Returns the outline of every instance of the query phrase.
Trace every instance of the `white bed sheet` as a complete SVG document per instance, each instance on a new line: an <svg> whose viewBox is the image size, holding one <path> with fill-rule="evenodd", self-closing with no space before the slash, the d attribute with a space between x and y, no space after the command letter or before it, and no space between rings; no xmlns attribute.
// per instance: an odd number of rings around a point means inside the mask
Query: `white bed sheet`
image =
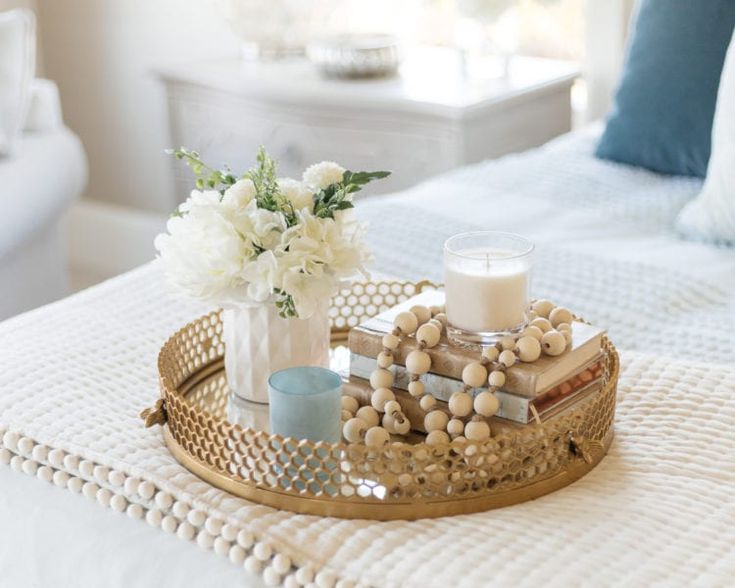
<svg viewBox="0 0 735 588"><path fill-rule="evenodd" d="M441 278L441 245L443 238L461 230L492 228L525 233L539 244L535 290L573 308L598 323L609 326L614 341L623 349L640 349L661 355L685 356L692 347L706 351L705 360L723 364L731 362L735 337L735 312L732 294L735 283L735 251L679 241L670 227L678 209L699 190L699 181L661 176L594 160L590 155L595 133L583 132L560 140L543 149L460 170L396 195L366 199L360 203L361 216L371 221L371 235L380 271L400 276ZM137 521L131 521L82 498L5 469L0 469L0 527L3 531L0 546L0 584L14 586L179 586L185 583L199 586L260 585L261 579L246 575L228 562ZM144 278L140 271L121 279L120 285ZM53 310L63 312L63 302ZM174 568L180 575L167 575Z"/></svg>

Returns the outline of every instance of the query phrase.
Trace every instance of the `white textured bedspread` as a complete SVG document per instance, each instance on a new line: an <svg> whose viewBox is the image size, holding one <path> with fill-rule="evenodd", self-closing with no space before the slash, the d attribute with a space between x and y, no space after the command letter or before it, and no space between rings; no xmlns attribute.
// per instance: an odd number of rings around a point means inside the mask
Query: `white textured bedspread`
<svg viewBox="0 0 735 588"><path fill-rule="evenodd" d="M543 149L464 169L397 195L361 200L360 215L370 221L378 271L399 276L441 278L442 240L455 232L480 228L523 232L538 243L533 292L559 302L606 328L623 354L615 440L608 456L593 472L571 486L536 501L476 515L412 522L351 521L295 515L238 500L200 481L177 464L164 448L159 429L144 429L136 414L158 397L155 357L167 335L204 309L166 300L158 269L150 265L68 299L0 324L0 461L73 491L79 491L134 518L147 517L154 526L211 547L253 570L265 567L265 582L308 583L316 571L318 586L331 586L335 580L378 586L434 586L729 585L735 576L735 295L735 251L679 241L670 228L677 210L700 189L698 181L668 178L592 159L592 136L585 133L561 139ZM169 548L176 539L158 532L164 544L151 565L150 542L135 543L133 527L113 513L99 511L122 543L117 564L99 570L105 586L158 586L162 569L174 565L182 577L203 578L201 560ZM204 585L231 585L234 565L213 556ZM11 577L15 556L6 532L0 548L0 577ZM16 528L25 514L5 509L0 495L0 526ZM288 556L294 566L285 571L270 552ZM10 484L14 473L1 473L0 482ZM82 579L58 585L95 585Z"/></svg>

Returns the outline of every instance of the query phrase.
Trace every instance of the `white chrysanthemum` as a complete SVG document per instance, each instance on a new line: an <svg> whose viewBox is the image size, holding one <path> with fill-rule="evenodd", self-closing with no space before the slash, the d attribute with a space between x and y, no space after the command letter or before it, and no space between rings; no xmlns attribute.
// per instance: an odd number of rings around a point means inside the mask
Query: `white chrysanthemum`
<svg viewBox="0 0 735 588"><path fill-rule="evenodd" d="M309 212L313 212L314 204L314 195L312 191L301 182L290 178L278 178L278 186L280 191L289 201L296 211L306 208Z"/></svg>
<svg viewBox="0 0 735 588"><path fill-rule="evenodd" d="M242 277L242 269L256 255L252 244L241 236L230 221L222 212L218 192L196 192L179 208L185 215L170 218L167 224L167 234L158 235L154 243L165 266L165 271L168 281L193 297L218 303L240 300L245 294L245 283Z"/></svg>
<svg viewBox="0 0 735 588"><path fill-rule="evenodd" d="M254 183L249 179L241 179L227 189L222 197L222 204L226 209L234 211L244 208L254 200L256 196L256 189Z"/></svg>
<svg viewBox="0 0 735 588"><path fill-rule="evenodd" d="M312 190L318 191L327 187L332 184L342 182L345 169L336 163L329 161L323 161L307 168L303 174L303 183Z"/></svg>

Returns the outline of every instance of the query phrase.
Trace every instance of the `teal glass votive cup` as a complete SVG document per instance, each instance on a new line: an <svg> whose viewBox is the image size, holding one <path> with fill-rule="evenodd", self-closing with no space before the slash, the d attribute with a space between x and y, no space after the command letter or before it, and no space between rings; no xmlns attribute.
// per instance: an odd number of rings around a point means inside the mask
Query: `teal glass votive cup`
<svg viewBox="0 0 735 588"><path fill-rule="evenodd" d="M306 439L316 442L321 441L333 443L339 442L341 437L341 397L342 379L338 374L326 368L312 366L286 368L271 374L268 383L271 433L298 439Z"/></svg>

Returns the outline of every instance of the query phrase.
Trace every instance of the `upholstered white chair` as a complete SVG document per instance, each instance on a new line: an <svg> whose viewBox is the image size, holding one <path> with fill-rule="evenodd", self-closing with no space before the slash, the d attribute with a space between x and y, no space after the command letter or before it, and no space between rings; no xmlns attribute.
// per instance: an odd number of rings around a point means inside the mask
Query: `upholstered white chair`
<svg viewBox="0 0 735 588"><path fill-rule="evenodd" d="M33 14L23 9L0 13L0 320L68 294L68 273L66 249L62 226L63 214L70 203L79 196L86 182L86 158L79 139L63 125L58 92L52 81L34 79L35 63L35 23Z"/></svg>

